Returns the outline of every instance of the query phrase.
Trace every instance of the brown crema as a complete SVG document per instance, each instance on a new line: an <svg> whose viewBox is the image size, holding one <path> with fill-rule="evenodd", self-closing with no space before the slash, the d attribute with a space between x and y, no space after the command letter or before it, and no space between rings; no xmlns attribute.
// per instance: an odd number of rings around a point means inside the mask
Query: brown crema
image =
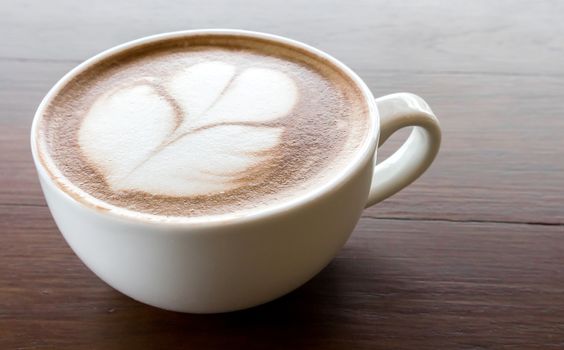
<svg viewBox="0 0 564 350"><path fill-rule="evenodd" d="M358 86L338 68L331 63L307 51L277 42L240 36L212 34L170 39L135 47L101 60L71 79L51 100L39 121L37 137L39 155L50 174L54 176L53 166L75 186L93 197L115 206L142 213L167 216L204 216L255 210L280 203L304 194L332 178L346 166L367 137L369 118L366 102ZM229 191L195 196L175 196L128 190L115 190L110 187L104 173L86 157L79 143L78 137L82 122L97 99L118 87L136 84L147 76L165 78L180 70L199 63L219 61L234 65L237 69L264 68L282 72L294 81L297 89L297 103L287 115L257 125L282 129L279 143L264 155L264 160L232 178ZM181 107L154 82L150 82L170 105L177 117L182 114ZM74 192L72 187L62 186L65 192Z"/></svg>

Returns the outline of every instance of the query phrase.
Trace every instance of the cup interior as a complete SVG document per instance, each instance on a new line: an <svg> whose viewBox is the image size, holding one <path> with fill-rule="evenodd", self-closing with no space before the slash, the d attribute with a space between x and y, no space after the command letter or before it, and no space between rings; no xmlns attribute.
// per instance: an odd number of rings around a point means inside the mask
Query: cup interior
<svg viewBox="0 0 564 350"><path fill-rule="evenodd" d="M64 193L69 200L98 211L103 215L117 216L128 220L164 224L221 224L226 222L255 220L275 215L282 215L290 210L294 210L315 200L319 200L326 194L338 187L340 183L350 180L366 162L370 160L375 153L379 132L379 118L373 95L363 81L348 67L330 55L301 42L274 35L240 30L223 29L185 31L161 34L135 40L107 50L85 61L69 72L49 91L37 109L31 129L31 148L36 167L43 182ZM38 125L46 108L50 102L65 85L75 77L102 60L115 57L128 50L150 44L177 39L211 35L222 36L233 36L234 40L250 40L267 43L277 43L305 52L316 59L333 66L349 78L360 90L369 113L367 135L362 144L347 164L332 180L317 187L308 193L263 209L257 209L243 215L229 213L209 216L187 217L174 217L162 216L138 212L116 206L98 199L85 192L64 177L47 154L40 152L37 142Z"/></svg>

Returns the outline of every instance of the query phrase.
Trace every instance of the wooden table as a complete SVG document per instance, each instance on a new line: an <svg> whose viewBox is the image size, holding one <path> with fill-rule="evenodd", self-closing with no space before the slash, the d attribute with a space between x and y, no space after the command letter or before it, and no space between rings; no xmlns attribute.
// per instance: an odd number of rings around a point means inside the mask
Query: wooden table
<svg viewBox="0 0 564 350"><path fill-rule="evenodd" d="M0 349L12 349L269 348L372 349L564 349L564 3L555 1L356 1L251 1L243 3L224 0L158 2L147 0L133 2L3 1L0 5ZM421 179L394 197L366 211L346 247L326 269L300 289L276 301L247 311L216 315L191 315L162 311L131 300L104 284L78 260L59 234L42 197L30 155L28 135L33 113L45 93L67 71L92 54L125 41L159 32L208 27L231 27L271 32L307 42L336 56L361 75L376 95L408 90L425 97L441 120L445 138L438 159ZM403 132L385 146L382 155L390 154L407 134Z"/></svg>

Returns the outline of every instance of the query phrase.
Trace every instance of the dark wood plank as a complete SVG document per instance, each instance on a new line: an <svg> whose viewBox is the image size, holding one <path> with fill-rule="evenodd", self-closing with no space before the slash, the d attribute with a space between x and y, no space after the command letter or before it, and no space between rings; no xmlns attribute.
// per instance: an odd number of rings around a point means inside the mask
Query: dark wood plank
<svg viewBox="0 0 564 350"><path fill-rule="evenodd" d="M149 347L169 348L181 345L191 348L229 348L235 344L240 348L302 348L317 347L325 349L341 348L482 349L504 348L527 349L561 349L564 344L564 271L561 267L564 254L564 227L436 222L418 222L363 219L343 251L322 273L297 291L277 301L246 311L220 315L187 315L163 311L140 304L116 292L99 280L79 262L58 233L45 207L0 206L0 245L0 348L82 348L111 349Z"/></svg>
<svg viewBox="0 0 564 350"><path fill-rule="evenodd" d="M564 188L564 139L560 135L564 127L564 105L559 100L564 88L564 79L557 77L535 77L529 76L434 73L390 73L368 70L363 75L377 96L402 90L404 86L426 98L440 118L444 132L443 145L438 158L427 174L413 185L387 201L365 212L371 216L402 218L428 218L458 220L484 220L522 222L564 223L564 191L558 190ZM0 147L7 152L0 153L0 162L8 167L0 173L0 182L7 184L0 189L0 203L43 204L42 196L38 188L30 156L28 135L35 108L48 89L74 63L6 62L0 70L2 75L19 74L17 80L0 83L0 95L4 101L0 126L11 131L0 136ZM382 159L399 145L406 138L404 133L392 139L380 155Z"/></svg>
<svg viewBox="0 0 564 350"><path fill-rule="evenodd" d="M425 175L414 184L382 204L366 211L372 216L389 217L433 218L453 220L475 220L564 224L564 143L561 133L564 128L564 106L560 101L564 85L564 79L559 77L505 76L470 74L421 74L416 76L408 74L381 75L370 71L366 76L376 95L385 94L385 90L372 82L385 81L388 91L401 91L404 85L424 96L440 119L443 132L442 148L436 161ZM405 140L404 136L394 139L382 154L382 158L394 150Z"/></svg>

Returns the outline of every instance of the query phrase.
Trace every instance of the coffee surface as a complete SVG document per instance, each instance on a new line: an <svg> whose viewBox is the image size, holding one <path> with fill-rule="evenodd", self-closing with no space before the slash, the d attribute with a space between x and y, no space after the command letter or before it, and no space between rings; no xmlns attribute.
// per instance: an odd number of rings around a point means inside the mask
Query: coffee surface
<svg viewBox="0 0 564 350"><path fill-rule="evenodd" d="M73 78L59 91L46 108L39 125L38 144L42 159L49 158L60 174L74 185L93 197L112 205L143 213L171 216L200 216L247 211L279 203L306 193L337 174L347 163L365 139L369 116L361 92L350 79L329 63L306 52L276 43L237 37L201 36L193 38L176 39L134 48L100 61Z"/></svg>

